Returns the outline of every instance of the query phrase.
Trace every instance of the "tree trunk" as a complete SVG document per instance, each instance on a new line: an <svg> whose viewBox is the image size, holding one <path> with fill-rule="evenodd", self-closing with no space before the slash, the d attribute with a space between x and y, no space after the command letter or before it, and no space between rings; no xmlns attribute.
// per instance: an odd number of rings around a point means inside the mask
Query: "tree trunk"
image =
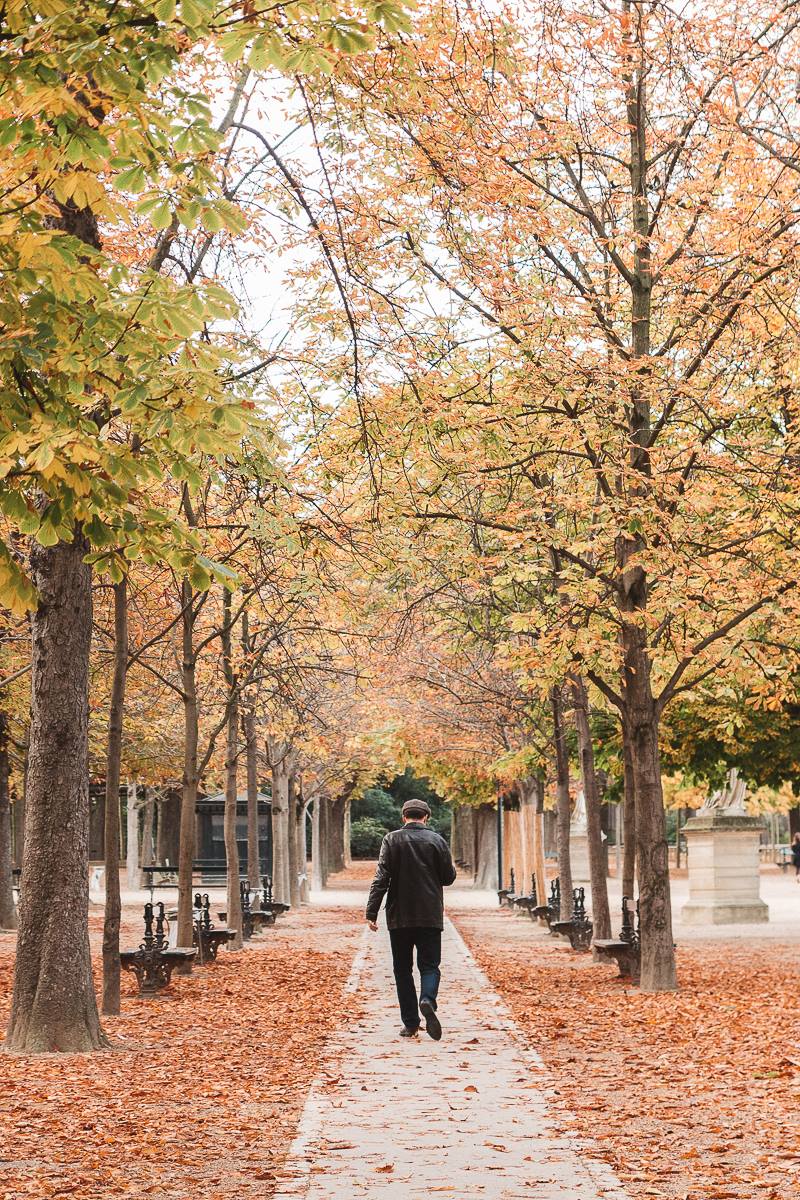
<svg viewBox="0 0 800 1200"><path fill-rule="evenodd" d="M78 531L72 541L45 548L35 544L31 553L32 574L40 602L31 619L32 689L25 845L12 1005L6 1043L8 1050L22 1052L84 1052L108 1045L100 1024L93 982L88 930L88 677L92 618L91 567L83 561L90 547Z"/></svg>
<svg viewBox="0 0 800 1200"><path fill-rule="evenodd" d="M352 801L348 798L345 803L343 836L344 838L344 869L349 870L352 866L351 837L351 811Z"/></svg>
<svg viewBox="0 0 800 1200"><path fill-rule="evenodd" d="M253 709L248 709L244 718L244 728L246 763L247 803L247 872L249 886L253 889L259 889L261 881L258 798L258 767L256 717Z"/></svg>
<svg viewBox="0 0 800 1200"><path fill-rule="evenodd" d="M611 937L611 924L607 885L607 865L602 836L601 806L589 720L589 701L584 681L579 675L572 679L572 695L581 769L582 782L586 806L590 877L592 896L593 937L607 939Z"/></svg>
<svg viewBox="0 0 800 1200"><path fill-rule="evenodd" d="M553 687L551 694L551 700L553 719L553 738L555 754L557 801L557 841L558 873L560 884L560 919L565 920L572 919L572 879L569 841L571 818L571 806L569 786L569 764L563 717L563 701L560 687Z"/></svg>
<svg viewBox="0 0 800 1200"><path fill-rule="evenodd" d="M272 763L272 831L273 861L272 878L275 899L284 903L290 903L288 827L288 776L287 763L288 749L287 745L270 742L270 759Z"/></svg>
<svg viewBox="0 0 800 1200"><path fill-rule="evenodd" d="M321 821L320 817L321 801L321 796L317 793L313 798L312 819L312 889L317 893L323 890L324 886L321 846Z"/></svg>
<svg viewBox="0 0 800 1200"><path fill-rule="evenodd" d="M170 793L162 796L158 803L156 862L160 865L177 865L179 858L181 803L181 798Z"/></svg>
<svg viewBox="0 0 800 1200"><path fill-rule="evenodd" d="M474 860L475 835L474 822L475 808L470 805L453 806L453 826L452 837L454 862L469 873L473 873L475 865Z"/></svg>
<svg viewBox="0 0 800 1200"><path fill-rule="evenodd" d="M676 989L677 982L672 934L667 843L658 747L659 714L652 695L651 664L647 649L645 616L648 600L648 581L641 554L646 547L641 533L622 531L616 547L622 621L624 723L623 734L629 740L635 797L637 861L641 918L641 989L646 992ZM631 19L624 35L629 47L628 64L624 78L626 111L630 143L629 170L633 232L632 247L630 330L631 367L629 396L626 404L632 483L629 487L631 501L644 505L650 493L652 427L650 410L652 275L651 216L648 195L650 161L647 142L649 124L647 82L648 64L642 23ZM625 0L625 10L630 16L632 4Z"/></svg>
<svg viewBox="0 0 800 1200"><path fill-rule="evenodd" d="M795 834L800 832L800 805L794 805L789 811L789 841L793 841Z"/></svg>
<svg viewBox="0 0 800 1200"><path fill-rule="evenodd" d="M15 797L12 807L12 814L14 850L14 867L21 869L24 852L25 824L25 795L27 788L27 769L28 755L26 750L22 793Z"/></svg>
<svg viewBox="0 0 800 1200"><path fill-rule="evenodd" d="M299 778L299 793L296 814L296 830L295 835L299 858L300 880L299 894L301 904L308 904L310 897L310 892L308 872L307 839L306 829L307 815L307 805L303 791L301 778Z"/></svg>
<svg viewBox="0 0 800 1200"><path fill-rule="evenodd" d="M323 883L323 887L327 886L330 873L330 812L332 801L328 798L323 798L320 807L320 858Z"/></svg>
<svg viewBox="0 0 800 1200"><path fill-rule="evenodd" d="M623 736L628 736L635 797L636 850L639 891L641 941L641 987L644 992L674 990L677 984L673 939L666 823L661 783L658 738L658 718L650 687L650 666L644 645L644 632L637 626L626 624L624 628L626 673L625 683L626 711Z"/></svg>
<svg viewBox="0 0 800 1200"><path fill-rule="evenodd" d="M329 806L329 841L328 868L331 873L337 873L345 869L345 844L344 831L346 810L350 799L339 795Z"/></svg>
<svg viewBox="0 0 800 1200"><path fill-rule="evenodd" d="M622 827L623 849L622 884L622 894L632 902L635 897L636 835L636 803L633 767L629 740L623 735L624 797Z"/></svg>
<svg viewBox="0 0 800 1200"><path fill-rule="evenodd" d="M474 810L473 824L474 832L474 846L473 857L475 865L475 873L474 886L479 889L495 891L497 887L498 866L497 814L495 805L482 805Z"/></svg>
<svg viewBox="0 0 800 1200"><path fill-rule="evenodd" d="M143 813L142 838L141 845L141 865L150 865L154 863L154 822L155 808L154 791L150 786L145 786Z"/></svg>
<svg viewBox="0 0 800 1200"><path fill-rule="evenodd" d="M120 933L121 907L120 884L120 786L125 694L128 652L127 579L114 585L114 664L108 729L104 826L105 904L102 951L103 959L103 981L102 1010L104 1014L115 1015L120 1012Z"/></svg>
<svg viewBox="0 0 800 1200"><path fill-rule="evenodd" d="M545 790L544 781L538 777L533 780L535 792L534 837L534 870L536 878L536 895L538 904L546 904L548 897L544 844L544 798Z"/></svg>
<svg viewBox="0 0 800 1200"><path fill-rule="evenodd" d="M184 758L180 822L178 908L178 925L177 938L179 947L191 947L193 939L193 892L192 887L196 829L196 810L198 787L198 761L199 715L196 681L196 660L194 644L195 609L193 592L188 580L182 582L182 682L184 717ZM191 962L179 969L179 973L188 973L191 969Z"/></svg>
<svg viewBox="0 0 800 1200"><path fill-rule="evenodd" d="M126 848L126 882L129 890L135 890L139 888L141 883L141 874L139 868L139 819L138 790L136 780L131 780L127 786L126 819L127 843Z"/></svg>
<svg viewBox="0 0 800 1200"><path fill-rule="evenodd" d="M0 711L0 929L12 930L17 928L17 917L13 891L12 856L12 831L9 774L8 735L8 719L5 712Z"/></svg>
<svg viewBox="0 0 800 1200"><path fill-rule="evenodd" d="M288 811L287 816L289 857L289 869L290 873L289 884L290 904L294 907L299 908L301 903L300 865L301 859L298 837L298 807L302 810L298 781L296 770L292 769L289 775L287 793Z"/></svg>
<svg viewBox="0 0 800 1200"><path fill-rule="evenodd" d="M240 883L240 863L237 836L238 778L238 739L239 717L238 688L232 661L232 650L231 593L226 588L223 595L224 617L221 639L225 677L228 689L227 706L227 727L225 773L224 839L226 862L227 894L227 927L236 931L236 937L226 946L230 951L243 948L243 922Z"/></svg>

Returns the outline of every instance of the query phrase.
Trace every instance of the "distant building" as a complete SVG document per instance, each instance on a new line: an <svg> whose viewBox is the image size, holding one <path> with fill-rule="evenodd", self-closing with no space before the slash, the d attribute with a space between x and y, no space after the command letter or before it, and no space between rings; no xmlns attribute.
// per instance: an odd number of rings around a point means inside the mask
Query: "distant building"
<svg viewBox="0 0 800 1200"><path fill-rule="evenodd" d="M217 876L225 871L224 823L225 794L221 792L198 799L196 806L196 847L195 860L201 871L207 871L209 875ZM271 795L259 791L258 797L260 874L271 873L272 851L271 816ZM247 793L239 793L237 800L237 838L241 875L247 875Z"/></svg>

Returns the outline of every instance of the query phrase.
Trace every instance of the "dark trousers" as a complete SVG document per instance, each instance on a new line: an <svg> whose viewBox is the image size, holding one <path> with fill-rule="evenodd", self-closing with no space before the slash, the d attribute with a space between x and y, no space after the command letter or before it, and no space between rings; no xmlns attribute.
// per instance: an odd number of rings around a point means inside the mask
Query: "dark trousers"
<svg viewBox="0 0 800 1200"><path fill-rule="evenodd" d="M436 928L416 927L390 930L394 974L402 1021L407 1028L417 1028L421 1023L413 971L413 952L416 947L417 965L421 980L419 1000L430 999L435 1009L440 981L441 943L442 931Z"/></svg>

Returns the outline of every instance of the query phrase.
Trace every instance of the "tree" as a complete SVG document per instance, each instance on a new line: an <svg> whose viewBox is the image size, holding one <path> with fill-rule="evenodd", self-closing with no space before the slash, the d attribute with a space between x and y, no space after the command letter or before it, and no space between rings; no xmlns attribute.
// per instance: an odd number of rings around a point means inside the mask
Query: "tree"
<svg viewBox="0 0 800 1200"><path fill-rule="evenodd" d="M164 558L182 573L194 572L210 582L209 566L196 563L199 547L167 512L149 507L149 482L167 476L197 486L197 453L219 454L235 444L246 426L238 396L230 396L230 351L195 335L233 308L218 285L177 285L149 270L128 270L123 236L142 218L163 233L154 266L161 264L180 226L242 231L243 223L204 161L220 141L210 123L210 105L186 87L176 68L181 56L201 46L220 48L227 56L296 70L325 66L323 47L351 49L367 44L357 18L319 10L234 18L227 9L204 3L183 7L133 0L109 24L106 6L89 4L78 28L69 9L16 9L5 16L16 48L0 62L4 101L0 137L5 148L0 182L6 206L0 252L5 282L1 314L5 335L0 361L4 400L0 414L1 509L20 531L35 538L29 575L5 542L0 549L0 586L3 598L16 613L32 607L32 718L26 842L14 1000L7 1044L12 1050L83 1050L103 1045L92 989L86 927L87 719L92 559L120 580L126 558ZM404 19L394 4L371 7L367 15L395 29ZM55 963L62 967L61 1004L55 1009ZM57 926L45 918L58 902L66 916ZM120 203L111 188L123 195L142 194L135 206Z"/></svg>
<svg viewBox="0 0 800 1200"><path fill-rule="evenodd" d="M790 603L797 575L790 490L796 422L786 419L787 377L777 347L794 307L798 242L794 189L773 151L785 127L766 151L741 125L740 97L755 92L760 124L775 116L757 81L767 71L772 95L793 95L791 52L796 42L794 5L773 20L750 6L722 6L705 22L637 0L617 4L545 5L542 21L527 25L477 10L428 9L403 48L347 65L334 84L337 129L349 121L359 168L355 187L336 171L327 211L353 232L336 260L352 291L353 337L368 340L372 359L361 358L358 405L344 403L342 450L331 453L329 430L321 451L339 466L358 420L388 524L400 517L425 529L456 522L498 535L496 583L526 587L536 603L510 620L515 668L548 690L576 670L602 701L619 712L635 812L642 930L642 987L650 991L676 987L659 748L661 716L669 703L721 668L736 645L751 641L756 621ZM314 97L321 146L324 142L330 91ZM547 598L554 549L560 562L557 595Z"/></svg>

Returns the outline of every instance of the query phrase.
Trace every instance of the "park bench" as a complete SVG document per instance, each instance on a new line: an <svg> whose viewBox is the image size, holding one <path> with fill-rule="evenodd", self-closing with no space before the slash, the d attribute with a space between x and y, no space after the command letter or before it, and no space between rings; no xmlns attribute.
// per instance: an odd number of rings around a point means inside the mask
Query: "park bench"
<svg viewBox="0 0 800 1200"><path fill-rule="evenodd" d="M260 907L262 911L272 912L275 917L282 915L290 909L290 904L273 900L273 889L272 880L270 875L263 876L263 886L260 899Z"/></svg>
<svg viewBox="0 0 800 1200"><path fill-rule="evenodd" d="M634 982L638 982L640 974L640 941L638 925L638 902L637 906L637 919L635 925L632 911L627 897L622 897L622 925L619 939L600 939L593 942L591 946L601 960L615 960L619 968L619 977L630 977Z"/></svg>
<svg viewBox="0 0 800 1200"><path fill-rule="evenodd" d="M542 920L546 921L552 933L552 924L559 918L560 910L560 880L556 876L551 882L550 895L547 904L534 906L531 912L531 917Z"/></svg>
<svg viewBox="0 0 800 1200"><path fill-rule="evenodd" d="M151 901L144 904L144 938L137 949L122 951L120 955L121 968L136 975L140 995L151 995L168 986L174 969L192 962L198 953L196 948L170 947L168 943L168 924L165 917L163 902L159 902L155 910Z"/></svg>
<svg viewBox="0 0 800 1200"><path fill-rule="evenodd" d="M227 888L227 870L225 860L209 859L195 859L192 865L193 875L199 875L198 885L208 888ZM240 873L240 881L246 881L246 875Z"/></svg>
<svg viewBox="0 0 800 1200"><path fill-rule="evenodd" d="M242 919L242 935L245 940L250 940L255 932L259 932L267 926L275 924L276 914L271 908L261 907L252 909L252 893L246 881L241 881L240 888ZM217 914L221 920L227 920L227 911L221 911Z"/></svg>
<svg viewBox="0 0 800 1200"><path fill-rule="evenodd" d="M527 912L529 916L532 916L532 910L537 907L536 880L535 874L531 875L531 890L529 894L524 894L514 897L513 903L514 907L520 911Z"/></svg>
<svg viewBox="0 0 800 1200"><path fill-rule="evenodd" d="M554 920L550 926L552 932L567 937L573 950L582 952L590 950L593 926L585 911L585 888L579 887L573 889L573 905L571 918L567 920Z"/></svg>
<svg viewBox="0 0 800 1200"><path fill-rule="evenodd" d="M512 907L515 896L515 872L513 866L510 870L510 882L508 888L500 888L497 893L499 904Z"/></svg>
<svg viewBox="0 0 800 1200"><path fill-rule="evenodd" d="M216 962L219 947L235 939L237 935L236 930L228 928L216 928L210 920L210 900L207 892L201 896L198 892L194 898L194 929L193 940L199 951L199 960L201 964L208 962Z"/></svg>
<svg viewBox="0 0 800 1200"><path fill-rule="evenodd" d="M142 873L145 877L145 887L150 891L150 902L154 903L154 889L162 887L176 887L178 883L178 867L167 864L163 865L150 864L141 867ZM162 876L160 882L156 882L156 876Z"/></svg>

